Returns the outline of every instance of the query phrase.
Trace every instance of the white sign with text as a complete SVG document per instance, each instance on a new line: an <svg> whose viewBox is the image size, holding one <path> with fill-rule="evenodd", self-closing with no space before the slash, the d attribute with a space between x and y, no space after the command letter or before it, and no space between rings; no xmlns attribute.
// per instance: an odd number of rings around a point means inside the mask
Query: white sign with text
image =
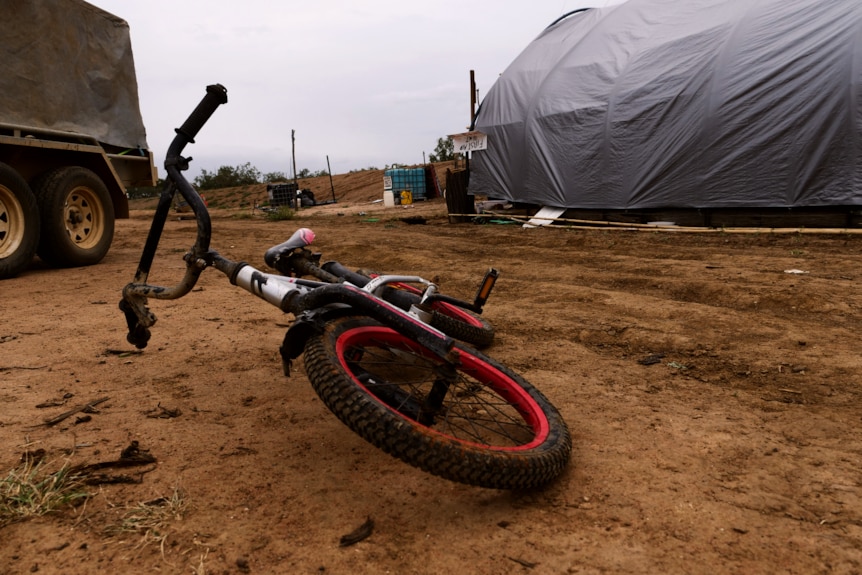
<svg viewBox="0 0 862 575"><path fill-rule="evenodd" d="M449 136L453 141L453 152L462 154L473 151L485 150L487 147L487 134L476 131L471 131L464 133L451 135Z"/></svg>

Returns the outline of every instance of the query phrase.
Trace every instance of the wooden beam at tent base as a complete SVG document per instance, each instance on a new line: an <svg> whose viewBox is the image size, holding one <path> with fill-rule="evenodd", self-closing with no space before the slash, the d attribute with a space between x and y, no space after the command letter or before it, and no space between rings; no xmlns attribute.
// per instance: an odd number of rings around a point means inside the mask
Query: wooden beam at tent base
<svg viewBox="0 0 862 575"><path fill-rule="evenodd" d="M657 224L644 224L560 218L556 218L552 221L560 225L552 226L569 229L631 231L665 232L702 233L755 234L785 234L862 235L862 229L838 228L813 228L799 227L777 228L719 227L719 228ZM490 219L509 220L517 223L528 222L531 216L520 216L495 213L471 214L449 213L450 221L463 221L467 219Z"/></svg>

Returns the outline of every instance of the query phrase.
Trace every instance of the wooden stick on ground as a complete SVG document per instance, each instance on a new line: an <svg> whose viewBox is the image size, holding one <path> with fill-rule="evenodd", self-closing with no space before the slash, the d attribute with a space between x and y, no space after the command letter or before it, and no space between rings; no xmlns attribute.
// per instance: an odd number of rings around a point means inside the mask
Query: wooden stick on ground
<svg viewBox="0 0 862 575"><path fill-rule="evenodd" d="M109 400L109 397L103 397L84 404L82 404L73 408L54 417L45 420L44 425L51 426L61 422L71 416L83 411L85 412L92 411L95 407L97 405Z"/></svg>

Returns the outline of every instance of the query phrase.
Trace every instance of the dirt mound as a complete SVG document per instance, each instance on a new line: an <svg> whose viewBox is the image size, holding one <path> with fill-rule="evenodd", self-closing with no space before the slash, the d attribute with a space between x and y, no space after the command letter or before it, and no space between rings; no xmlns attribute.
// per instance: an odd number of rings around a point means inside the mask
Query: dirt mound
<svg viewBox="0 0 862 575"><path fill-rule="evenodd" d="M337 203L344 205L365 204L377 200L382 200L384 174L385 170L365 170L335 175L301 179L297 181L299 188L311 190L317 202L326 202L335 199ZM211 208L218 209L242 209L264 204L268 201L267 183L213 190L206 190L202 192ZM439 162L433 164L440 191L445 188L446 170L454 168L456 162ZM154 209L157 202L157 197L131 201L131 210Z"/></svg>

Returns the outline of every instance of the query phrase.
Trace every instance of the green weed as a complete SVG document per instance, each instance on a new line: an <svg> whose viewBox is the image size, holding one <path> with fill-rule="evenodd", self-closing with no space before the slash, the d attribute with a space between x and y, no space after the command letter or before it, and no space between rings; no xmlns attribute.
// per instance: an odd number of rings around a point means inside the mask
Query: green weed
<svg viewBox="0 0 862 575"><path fill-rule="evenodd" d="M266 213L266 218L271 221L279 221L290 220L295 217L295 212L290 208L286 206L279 206L276 210L272 211Z"/></svg>
<svg viewBox="0 0 862 575"><path fill-rule="evenodd" d="M58 471L50 473L45 469L47 465L42 460L35 457L25 457L20 465L8 472L6 476L0 479L0 527L32 517L45 515L62 508L73 505L89 497L89 493L84 488L84 477L75 473L67 461Z"/></svg>

